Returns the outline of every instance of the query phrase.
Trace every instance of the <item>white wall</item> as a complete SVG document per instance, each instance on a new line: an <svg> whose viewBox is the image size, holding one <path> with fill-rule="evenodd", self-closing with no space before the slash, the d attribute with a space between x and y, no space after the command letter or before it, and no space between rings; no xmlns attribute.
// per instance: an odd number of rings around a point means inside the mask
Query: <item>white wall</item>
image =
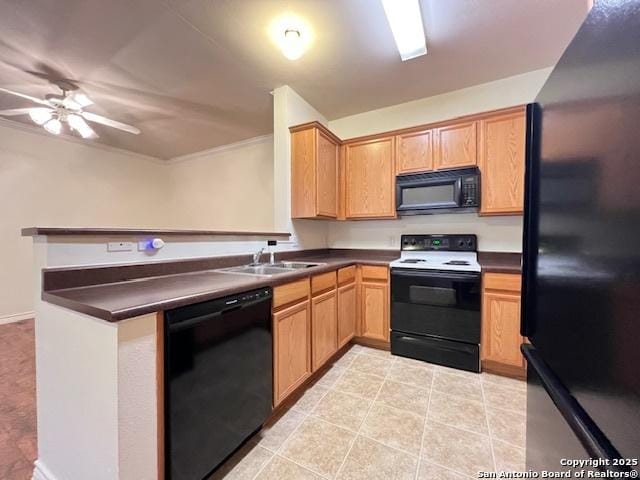
<svg viewBox="0 0 640 480"><path fill-rule="evenodd" d="M274 219L274 227L276 231L291 232L295 241L303 248L326 248L327 222L312 220L291 220L291 179L290 136L289 127L313 121L317 121L325 125L328 123L325 117L287 85L274 90Z"/></svg>
<svg viewBox="0 0 640 480"><path fill-rule="evenodd" d="M168 184L165 167L159 163L130 154L108 150L0 125L0 202L2 213L0 217L0 245L0 320L12 314L27 314L33 310L32 293L32 239L21 237L20 228L34 225L55 226L103 226L156 227L166 225L164 209L152 207L164 203L163 192Z"/></svg>
<svg viewBox="0 0 640 480"><path fill-rule="evenodd" d="M37 133L24 128L0 124L0 245L0 323L31 317L33 308L31 267L32 263L32 239L21 237L20 228L31 226L94 226L255 230L273 230L273 139L268 136L187 157L168 163L146 157ZM245 245L215 242L193 255L213 255L217 251L249 252L257 249L254 241ZM112 262L127 261L122 255L114 254L107 259ZM107 250L103 244L94 247Z"/></svg>
<svg viewBox="0 0 640 480"><path fill-rule="evenodd" d="M167 196L169 203L169 216L172 228L200 228L205 229L214 227L223 230L243 230L268 231L273 228L273 187L274 183L273 146L273 137L269 135L170 161L167 168L170 179L170 187Z"/></svg>
<svg viewBox="0 0 640 480"><path fill-rule="evenodd" d="M547 68L435 96L330 121L329 128L340 137L344 139L445 120L465 115L532 102L550 73L552 68ZM479 249L483 251L499 251L520 252L522 248L522 220L521 216L503 217L480 217L474 214L459 214L455 215L436 215L401 218L397 220L373 221L329 222L328 245L335 248L399 248L399 236L404 233L466 233L478 235Z"/></svg>

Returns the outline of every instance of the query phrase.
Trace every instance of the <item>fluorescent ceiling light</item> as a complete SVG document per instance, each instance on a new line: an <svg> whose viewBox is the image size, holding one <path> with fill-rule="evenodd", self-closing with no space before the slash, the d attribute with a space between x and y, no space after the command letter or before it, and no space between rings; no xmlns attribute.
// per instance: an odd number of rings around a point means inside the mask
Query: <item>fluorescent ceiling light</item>
<svg viewBox="0 0 640 480"><path fill-rule="evenodd" d="M398 49L401 57L402 61L408 60L423 55L427 53L425 36L421 13L420 9L419 0L381 0Z"/></svg>

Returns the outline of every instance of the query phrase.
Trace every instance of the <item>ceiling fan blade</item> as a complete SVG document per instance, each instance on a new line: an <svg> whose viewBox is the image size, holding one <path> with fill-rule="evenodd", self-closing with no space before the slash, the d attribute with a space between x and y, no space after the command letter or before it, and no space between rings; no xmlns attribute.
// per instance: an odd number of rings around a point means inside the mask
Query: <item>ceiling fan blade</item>
<svg viewBox="0 0 640 480"><path fill-rule="evenodd" d="M131 133L136 135L142 132L137 128L127 124L113 120L107 118L99 115L88 112L82 112L81 115L83 117L88 121L97 123L111 127Z"/></svg>
<svg viewBox="0 0 640 480"><path fill-rule="evenodd" d="M24 94L16 92L0 87L0 91L14 95L31 101L39 104L44 105L51 107L52 106L48 101L40 99Z"/></svg>
<svg viewBox="0 0 640 480"><path fill-rule="evenodd" d="M89 126L82 116L75 114L70 114L67 118L67 122L72 129L76 131L84 138L98 138L98 136L94 130Z"/></svg>
<svg viewBox="0 0 640 480"><path fill-rule="evenodd" d="M0 115L5 116L10 116L25 115L29 114L32 109L33 108L18 108L14 109L0 110Z"/></svg>

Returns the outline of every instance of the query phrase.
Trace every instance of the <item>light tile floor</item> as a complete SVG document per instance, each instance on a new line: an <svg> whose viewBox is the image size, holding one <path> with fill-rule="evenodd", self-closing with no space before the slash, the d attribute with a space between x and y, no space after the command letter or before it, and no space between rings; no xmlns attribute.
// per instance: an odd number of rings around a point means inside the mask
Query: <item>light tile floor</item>
<svg viewBox="0 0 640 480"><path fill-rule="evenodd" d="M355 345L346 353L287 411L252 439L214 474L211 479L257 479L261 480L316 479L374 479L448 480L474 478L479 470L524 470L526 383L485 373L475 374L394 356L387 352Z"/></svg>

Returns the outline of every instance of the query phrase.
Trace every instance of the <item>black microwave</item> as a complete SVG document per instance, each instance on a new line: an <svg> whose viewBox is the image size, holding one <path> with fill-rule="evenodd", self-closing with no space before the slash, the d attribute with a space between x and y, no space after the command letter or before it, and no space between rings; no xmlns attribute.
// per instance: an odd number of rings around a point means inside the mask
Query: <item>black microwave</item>
<svg viewBox="0 0 640 480"><path fill-rule="evenodd" d="M446 213L457 213L476 212L480 205L480 173L478 167L416 174L401 175L396 177L396 211L399 216L408 215Z"/></svg>

